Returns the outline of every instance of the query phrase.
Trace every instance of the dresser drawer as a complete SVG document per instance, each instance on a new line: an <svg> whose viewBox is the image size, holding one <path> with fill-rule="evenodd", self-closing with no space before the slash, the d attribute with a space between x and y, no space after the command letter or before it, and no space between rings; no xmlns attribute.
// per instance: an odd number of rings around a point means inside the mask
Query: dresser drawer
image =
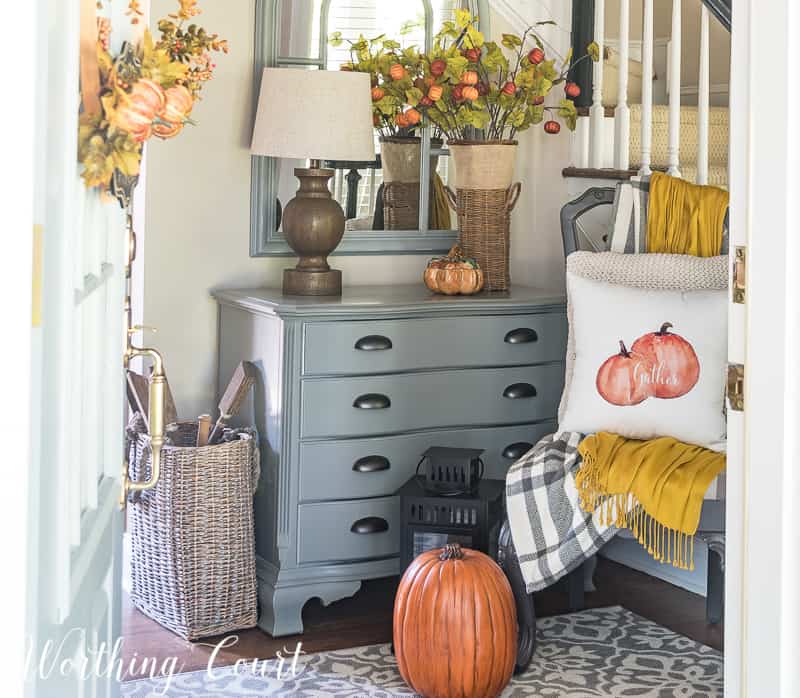
<svg viewBox="0 0 800 698"><path fill-rule="evenodd" d="M510 316L456 317L430 319L309 323L305 325L303 343L303 375L333 375L396 372L429 368L453 368L492 365L498 366L527 364L563 360L566 346L566 318L564 312Z"/></svg>
<svg viewBox="0 0 800 698"><path fill-rule="evenodd" d="M330 500L385 496L395 493L414 473L423 452L431 446L474 448L484 448L485 477L503 479L510 465L526 450L544 435L552 432L557 428L554 420L531 425L428 432L385 437L323 442L305 442L300 445L299 483L301 500Z"/></svg>
<svg viewBox="0 0 800 698"><path fill-rule="evenodd" d="M394 496L374 499L298 505L298 563L379 558L398 554L400 537L399 522L400 516L398 499Z"/></svg>
<svg viewBox="0 0 800 698"><path fill-rule="evenodd" d="M316 379L306 379L301 384L301 438L362 436L397 433L429 428L500 425L531 422L554 417L564 381L564 364L547 364L538 366L478 370L444 371L401 375Z"/></svg>

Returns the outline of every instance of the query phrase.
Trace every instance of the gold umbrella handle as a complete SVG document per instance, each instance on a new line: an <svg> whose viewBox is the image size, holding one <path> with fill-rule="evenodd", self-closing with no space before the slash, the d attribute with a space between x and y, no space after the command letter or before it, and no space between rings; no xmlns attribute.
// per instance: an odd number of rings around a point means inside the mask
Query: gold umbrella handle
<svg viewBox="0 0 800 698"><path fill-rule="evenodd" d="M131 492L144 491L154 488L157 484L160 476L161 454L165 439L165 412L167 389L167 384L161 355L156 349L130 347L127 359L141 356L151 358L153 362L153 372L150 378L149 391L149 410L148 423L151 451L151 468L150 477L145 481L135 481L130 479L127 459L124 465L122 479L122 490L120 500L120 505L123 510L126 506L128 496Z"/></svg>

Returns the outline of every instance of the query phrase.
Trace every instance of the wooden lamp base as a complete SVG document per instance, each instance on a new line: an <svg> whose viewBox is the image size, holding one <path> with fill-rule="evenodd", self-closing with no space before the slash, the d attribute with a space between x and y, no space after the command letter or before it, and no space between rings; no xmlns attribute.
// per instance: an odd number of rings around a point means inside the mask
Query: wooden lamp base
<svg viewBox="0 0 800 698"><path fill-rule="evenodd" d="M335 171L314 166L318 163L314 160L311 168L295 168L294 173L301 183L296 196L287 204L283 217L283 231L289 245L300 256L296 268L283 270L283 293L287 295L332 296L342 295L342 276L340 270L331 269L326 258L338 245L344 233L345 217L341 207L332 197L327 183Z"/></svg>
<svg viewBox="0 0 800 698"><path fill-rule="evenodd" d="M331 269L324 271L314 271L295 268L286 268L283 273L283 294L288 295L331 296L342 295L342 275L341 270Z"/></svg>

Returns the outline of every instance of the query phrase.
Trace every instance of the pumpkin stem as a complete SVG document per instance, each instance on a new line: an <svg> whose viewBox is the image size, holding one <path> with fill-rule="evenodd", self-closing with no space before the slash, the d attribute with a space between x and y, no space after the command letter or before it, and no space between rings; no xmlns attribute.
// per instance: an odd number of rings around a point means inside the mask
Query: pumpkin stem
<svg viewBox="0 0 800 698"><path fill-rule="evenodd" d="M445 545L440 554L440 560L444 561L453 559L458 560L463 559L464 555L460 543L453 543Z"/></svg>
<svg viewBox="0 0 800 698"><path fill-rule="evenodd" d="M454 244L449 251L447 257L448 259L452 259L457 261L462 259L464 256L464 252L460 245Z"/></svg>
<svg viewBox="0 0 800 698"><path fill-rule="evenodd" d="M670 332L667 331L673 327L672 323L668 322L664 323L663 323L660 329L657 334L660 336L666 335Z"/></svg>
<svg viewBox="0 0 800 698"><path fill-rule="evenodd" d="M630 353L626 347L623 340L619 340L620 350L620 355L626 357L630 357Z"/></svg>

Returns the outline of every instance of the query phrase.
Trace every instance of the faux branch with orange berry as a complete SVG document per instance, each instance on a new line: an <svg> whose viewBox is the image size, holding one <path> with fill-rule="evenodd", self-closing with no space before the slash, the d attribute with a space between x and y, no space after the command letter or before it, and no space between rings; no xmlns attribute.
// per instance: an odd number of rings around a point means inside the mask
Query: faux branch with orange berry
<svg viewBox="0 0 800 698"><path fill-rule="evenodd" d="M477 20L468 10L456 10L455 21L446 21L434 39L432 50L427 54L419 54L412 48L400 52L398 47L374 57L361 41L353 44L360 61L342 65L345 70L365 70L380 65L373 77L373 108L377 115L376 126L385 135L382 125L391 124L393 134L421 123L432 126L451 140L467 139L498 140L514 139L516 134L542 122L546 133L555 134L561 130L560 118L571 131L576 127L577 113L573 100L581 93L578 85L567 80L568 71L584 59L599 60L599 48L593 41L587 48L587 54L571 65L571 52L565 57L557 57L561 66L556 68L556 59L547 56L545 43L538 31L539 27L554 23L550 21L540 22L528 28L521 36L503 33L500 46L494 41L487 42L476 26ZM565 93L556 104L546 105L546 99L555 87L562 84Z"/></svg>
<svg viewBox="0 0 800 698"><path fill-rule="evenodd" d="M373 124L382 137L411 136L421 121L421 114L410 105L409 97L413 97L414 81L422 73L422 56L415 46L403 49L400 43L383 35L368 40L362 35L355 41L349 41L350 61L341 65L339 69L368 73L371 79L371 93L373 109ZM329 38L331 46L341 46L344 42L340 32L335 32Z"/></svg>

